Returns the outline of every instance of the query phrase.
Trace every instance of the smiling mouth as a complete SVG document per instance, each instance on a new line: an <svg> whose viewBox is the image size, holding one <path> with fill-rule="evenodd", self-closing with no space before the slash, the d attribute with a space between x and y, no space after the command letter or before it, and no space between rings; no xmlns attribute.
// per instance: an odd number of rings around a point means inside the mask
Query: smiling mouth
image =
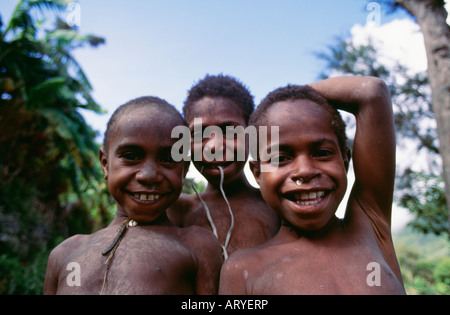
<svg viewBox="0 0 450 315"><path fill-rule="evenodd" d="M304 206L308 206L317 204L321 202L329 193L329 191L321 190L317 191L310 191L308 192L306 191L290 193L286 195L285 194L285 198L299 205Z"/></svg>
<svg viewBox="0 0 450 315"><path fill-rule="evenodd" d="M156 201L160 199L162 195L161 194L151 193L132 193L131 195L135 198L141 201Z"/></svg>

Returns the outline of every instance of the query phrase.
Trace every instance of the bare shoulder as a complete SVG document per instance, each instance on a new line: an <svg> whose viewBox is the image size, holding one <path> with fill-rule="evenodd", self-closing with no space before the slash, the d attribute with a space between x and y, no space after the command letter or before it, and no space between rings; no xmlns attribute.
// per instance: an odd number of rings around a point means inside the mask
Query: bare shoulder
<svg viewBox="0 0 450 315"><path fill-rule="evenodd" d="M260 257L265 255L263 254L266 249L258 247L259 248L244 249L234 252L225 262L222 266L222 269L220 275L219 294L224 295L242 295L249 294L247 289L252 274L258 274L260 269L264 266L260 263L265 260Z"/></svg>
<svg viewBox="0 0 450 315"><path fill-rule="evenodd" d="M75 235L71 237L70 237L62 242L52 250L49 259L54 259L60 257L66 257L66 255L74 251L90 238L91 235L84 235L78 234L80 235Z"/></svg>
<svg viewBox="0 0 450 315"><path fill-rule="evenodd" d="M255 261L258 261L264 250L260 248L252 248L248 249L242 249L235 252L229 257L223 265L222 269L222 273L226 275L231 275L235 273L242 273L243 271L248 269L248 267L257 268L261 265L259 264L254 264Z"/></svg>
<svg viewBox="0 0 450 315"><path fill-rule="evenodd" d="M61 261L66 260L64 259L75 251L91 237L91 235L83 235L75 235L67 239L62 242L51 251L48 261L48 265L51 266L56 267L60 265Z"/></svg>
<svg viewBox="0 0 450 315"><path fill-rule="evenodd" d="M229 269L230 273L233 270L250 270L256 271L262 268L264 268L264 264L262 262L268 261L268 258L273 256L273 251L277 251L277 241L275 236L274 238L265 243L255 247L251 248L241 249L234 252L230 256L228 260L224 263L224 267Z"/></svg>
<svg viewBox="0 0 450 315"><path fill-rule="evenodd" d="M190 227L179 228L177 233L181 239L187 246L196 248L201 247L212 248L212 249L220 247L219 241L217 239L211 231L205 228L198 226L188 226Z"/></svg>
<svg viewBox="0 0 450 315"><path fill-rule="evenodd" d="M68 256L85 242L89 239L89 235L75 235L65 240L52 250L48 259L46 274L44 284L44 294L56 294L57 289L58 277L62 265L63 265L66 258Z"/></svg>

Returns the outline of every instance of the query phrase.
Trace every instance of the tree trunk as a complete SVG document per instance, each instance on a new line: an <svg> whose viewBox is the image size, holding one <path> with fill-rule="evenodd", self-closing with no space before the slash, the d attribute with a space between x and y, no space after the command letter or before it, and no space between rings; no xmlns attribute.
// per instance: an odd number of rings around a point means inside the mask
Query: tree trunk
<svg viewBox="0 0 450 315"><path fill-rule="evenodd" d="M439 133L440 151L443 162L443 170L445 185L447 208L449 212L449 230L450 228L450 28L446 21L447 13L445 9L443 0L396 0L396 4L402 7L415 17L423 33L428 61L428 71L432 94L433 109L437 122L437 128Z"/></svg>

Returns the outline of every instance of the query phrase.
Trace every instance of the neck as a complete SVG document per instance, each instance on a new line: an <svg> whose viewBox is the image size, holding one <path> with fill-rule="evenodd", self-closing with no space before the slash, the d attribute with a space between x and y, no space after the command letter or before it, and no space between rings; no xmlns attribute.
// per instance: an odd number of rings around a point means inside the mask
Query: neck
<svg viewBox="0 0 450 315"><path fill-rule="evenodd" d="M153 226L173 226L173 225L167 216L166 211L163 211L163 212L160 216L155 219L151 221L134 220L136 221L138 225ZM135 219L127 215L118 211L117 210L115 217L110 224L111 225L115 225L123 223L124 220L131 219Z"/></svg>
<svg viewBox="0 0 450 315"><path fill-rule="evenodd" d="M235 194L252 187L247 180L244 173L242 172L237 178L232 181L227 183L225 181L223 184L223 188L224 192L228 195L232 195ZM220 192L220 181L217 183L213 183L208 182L205 193L206 192L212 192L217 193L215 192Z"/></svg>
<svg viewBox="0 0 450 315"><path fill-rule="evenodd" d="M322 228L318 230L304 230L295 226L291 223L283 219L282 222L282 226L286 228L287 229L289 233L295 233L297 234L299 238L304 237L310 239L319 239L321 238L329 235L339 223L340 221L336 216L332 216L334 217Z"/></svg>

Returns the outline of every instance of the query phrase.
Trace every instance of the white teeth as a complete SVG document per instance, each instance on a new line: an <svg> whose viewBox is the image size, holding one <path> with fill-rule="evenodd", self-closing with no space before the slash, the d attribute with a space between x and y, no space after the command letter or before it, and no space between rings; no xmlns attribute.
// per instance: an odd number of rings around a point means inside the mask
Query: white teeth
<svg viewBox="0 0 450 315"><path fill-rule="evenodd" d="M325 194L325 192L323 191L318 191L316 192L306 192L296 193L295 196L294 196L297 201L298 204L306 205L310 205L315 204L319 202L319 200L311 200L323 197Z"/></svg>
<svg viewBox="0 0 450 315"><path fill-rule="evenodd" d="M147 194L143 193L139 194L140 193L137 193L133 194L134 197L143 201L152 201L159 200L160 196L159 194Z"/></svg>
<svg viewBox="0 0 450 315"><path fill-rule="evenodd" d="M313 205L318 203L320 201L316 200L318 201L308 201L310 202L306 201L297 201L297 204L302 205Z"/></svg>

